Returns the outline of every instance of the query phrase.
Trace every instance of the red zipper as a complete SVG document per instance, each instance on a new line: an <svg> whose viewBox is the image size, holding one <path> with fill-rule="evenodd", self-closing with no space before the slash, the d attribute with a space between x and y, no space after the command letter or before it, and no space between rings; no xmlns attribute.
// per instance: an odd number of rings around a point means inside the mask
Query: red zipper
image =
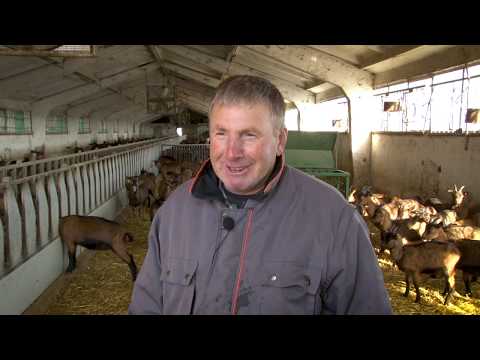
<svg viewBox="0 0 480 360"><path fill-rule="evenodd" d="M239 270L237 274L236 283L233 294L232 301L231 314L236 315L238 310L237 305L240 288L241 283L244 270L244 262L247 251L248 246L248 242L250 238L250 233L253 216L253 209L248 209L248 218L243 240L241 253L239 265Z"/></svg>

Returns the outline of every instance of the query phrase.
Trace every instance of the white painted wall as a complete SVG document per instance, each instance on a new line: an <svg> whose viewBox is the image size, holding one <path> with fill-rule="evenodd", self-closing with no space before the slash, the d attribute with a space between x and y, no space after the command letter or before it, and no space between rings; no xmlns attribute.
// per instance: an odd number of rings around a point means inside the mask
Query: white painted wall
<svg viewBox="0 0 480 360"><path fill-rule="evenodd" d="M63 153L66 146L70 146L76 143L80 147L88 144L95 140L99 143L114 140L113 132L115 119L108 119L106 124L108 132L105 134L98 134L98 129L100 129L100 119L95 117L91 119L91 133L87 134L78 134L79 126L79 117L68 117L68 134L45 134L46 122L47 116L44 111L35 111L35 108L32 112L32 127L33 135L0 135L0 156L4 157L7 152L11 154L11 159L17 159L22 158L25 153L38 147L45 145L46 156L52 156ZM127 133L129 138L133 137L133 121L126 118L119 120L119 129L118 138L124 138ZM143 125L143 131L142 136L154 136L154 130L147 125ZM137 136L139 135L137 129Z"/></svg>
<svg viewBox="0 0 480 360"><path fill-rule="evenodd" d="M465 189L471 192L474 203L480 202L480 165L480 136L476 135L465 136L445 135L383 134L375 132L372 136L372 176L374 189L402 196L418 195L423 196L435 196L444 201L450 201L451 197L447 190L452 184L465 185Z"/></svg>

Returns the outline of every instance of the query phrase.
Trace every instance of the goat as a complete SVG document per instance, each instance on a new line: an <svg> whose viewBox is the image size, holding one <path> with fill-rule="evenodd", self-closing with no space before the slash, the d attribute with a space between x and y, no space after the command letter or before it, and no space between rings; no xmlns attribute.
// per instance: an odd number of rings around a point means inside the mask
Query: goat
<svg viewBox="0 0 480 360"><path fill-rule="evenodd" d="M385 245L390 251L392 257L399 269L405 273L406 290L403 296L408 297L410 288L410 278L412 278L416 293L416 303L421 303L421 295L419 287L419 282L420 274L429 274L441 271L445 279L445 288L443 294L445 297L444 304L447 305L455 288L455 267L460 258L460 251L453 243L432 241L430 242L422 242L414 244L404 245L400 237L396 236Z"/></svg>
<svg viewBox="0 0 480 360"><path fill-rule="evenodd" d="M380 253L382 253L386 248L386 244L394 237L399 237L404 245L409 243L413 243L423 241L421 237L426 229L427 223L418 218L413 219L396 220L392 221L390 227L386 229L381 232Z"/></svg>
<svg viewBox="0 0 480 360"><path fill-rule="evenodd" d="M457 269L462 270L462 275L465 287L465 292L466 296L473 296L470 285L472 281L475 281L480 274L480 242L464 239L459 240L455 241L455 245L459 248L461 255L460 259L456 266Z"/></svg>
<svg viewBox="0 0 480 360"><path fill-rule="evenodd" d="M435 239L444 241L451 240L469 239L472 240L480 240L480 228L476 227L466 226L460 226L452 225L445 227L440 226L442 225L429 224L426 229L423 238L427 240L433 240Z"/></svg>
<svg viewBox="0 0 480 360"><path fill-rule="evenodd" d="M473 206L470 204L471 200L471 194L463 189L466 187L463 184L459 189L454 183L454 188L447 191L452 194L453 204L450 210L454 210L457 214L458 223L462 225L475 225L480 226L479 220L480 220L480 205Z"/></svg>
<svg viewBox="0 0 480 360"><path fill-rule="evenodd" d="M424 219L427 223L430 223L438 225L447 226L454 224L457 222L457 215L455 211L446 209L448 210L444 210L437 212L437 214L433 216L429 215L431 214L422 213L421 212L420 217Z"/></svg>
<svg viewBox="0 0 480 360"><path fill-rule="evenodd" d="M153 192L151 190L147 189L143 186L143 182L137 177L127 177L125 183L127 191L127 194L129 205L132 209L137 209L138 215L140 215L141 208L150 208L150 199L149 195L153 195Z"/></svg>
<svg viewBox="0 0 480 360"><path fill-rule="evenodd" d="M132 255L127 252L126 243L134 241L133 236L124 229L119 223L98 217L71 215L65 217L61 217L59 223L59 233L68 250L69 262L66 272L70 273L76 268L76 247L79 245L92 250L106 250L110 249L125 262L128 264L132 277L135 282L137 274L137 268Z"/></svg>

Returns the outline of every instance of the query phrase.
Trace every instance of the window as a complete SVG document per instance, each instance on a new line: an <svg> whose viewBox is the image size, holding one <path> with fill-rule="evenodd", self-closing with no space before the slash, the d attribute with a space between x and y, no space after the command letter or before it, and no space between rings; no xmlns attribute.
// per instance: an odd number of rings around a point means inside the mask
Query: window
<svg viewBox="0 0 480 360"><path fill-rule="evenodd" d="M100 125L100 127L97 132L99 134L106 134L108 131L106 127L105 120L101 120Z"/></svg>
<svg viewBox="0 0 480 360"><path fill-rule="evenodd" d="M6 134L7 132L7 119L6 110L0 108L0 134Z"/></svg>
<svg viewBox="0 0 480 360"><path fill-rule="evenodd" d="M15 135L27 135L32 134L31 123L31 113L27 111L6 109L0 109L0 134Z"/></svg>
<svg viewBox="0 0 480 360"><path fill-rule="evenodd" d="M79 129L78 133L81 134L86 134L91 133L90 124L90 119L89 119L85 117L80 117L79 122Z"/></svg>
<svg viewBox="0 0 480 360"><path fill-rule="evenodd" d="M119 119L118 119L114 122L113 133L114 134L118 134L119 132Z"/></svg>
<svg viewBox="0 0 480 360"><path fill-rule="evenodd" d="M376 131L403 131L454 132L459 130L464 131L480 131L480 124L469 124L465 122L466 113L468 108L480 108L480 66L476 65L463 69L442 73L429 78L374 90L374 94L378 99L377 112L374 117ZM400 101L401 110L397 112L390 112L384 111L383 103L387 101Z"/></svg>
<svg viewBox="0 0 480 360"><path fill-rule="evenodd" d="M46 133L47 134L67 134L68 132L67 123L67 119L66 115L62 114L57 114L47 118Z"/></svg>
<svg viewBox="0 0 480 360"><path fill-rule="evenodd" d="M315 104L298 104L300 112L300 130L309 132L318 131L346 132L348 129L348 105L346 97L343 97ZM298 130L297 125L297 111L292 110L286 113L286 121L287 129Z"/></svg>

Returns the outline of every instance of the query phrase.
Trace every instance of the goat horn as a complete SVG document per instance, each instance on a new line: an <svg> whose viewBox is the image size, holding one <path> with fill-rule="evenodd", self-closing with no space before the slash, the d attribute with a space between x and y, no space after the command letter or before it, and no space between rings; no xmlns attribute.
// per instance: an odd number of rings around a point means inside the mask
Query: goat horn
<svg viewBox="0 0 480 360"><path fill-rule="evenodd" d="M463 190L465 186L464 185L457 191L462 191Z"/></svg>
<svg viewBox="0 0 480 360"><path fill-rule="evenodd" d="M458 191L456 184L454 184L454 187L455 191Z"/></svg>

